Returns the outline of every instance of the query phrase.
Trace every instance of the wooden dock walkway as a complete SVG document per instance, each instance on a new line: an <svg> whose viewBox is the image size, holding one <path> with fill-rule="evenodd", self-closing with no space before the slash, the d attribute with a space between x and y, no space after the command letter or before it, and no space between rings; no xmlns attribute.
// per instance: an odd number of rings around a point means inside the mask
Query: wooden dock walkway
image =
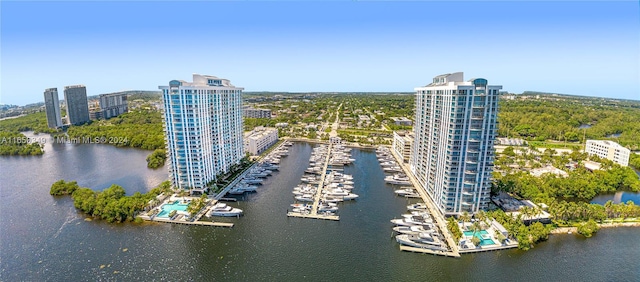
<svg viewBox="0 0 640 282"><path fill-rule="evenodd" d="M418 182L413 175L410 170L408 166L404 164L403 160L396 153L392 148L391 153L394 157L396 161L400 166L405 174L409 177L413 187L419 194L423 201L426 205L431 215L435 220L438 227L445 238L445 240L451 251L451 254L455 257L459 257L459 253L458 246L454 239L452 235L449 231L446 226L446 221L444 217L436 207L435 204L423 189L419 188L420 186ZM423 249L417 248L412 249L422 250ZM444 255L442 253L433 253L437 254ZM407 248L411 248L412 247L403 246Z"/></svg>
<svg viewBox="0 0 640 282"><path fill-rule="evenodd" d="M339 216L335 215L331 215L313 214L307 214L292 212L288 212L287 215L289 217L311 218L315 219L319 219L330 220L339 221Z"/></svg>
<svg viewBox="0 0 640 282"><path fill-rule="evenodd" d="M459 253L443 251L427 249L425 248L419 248L402 245L400 245L400 250L405 251L413 252L430 254L443 256L459 258L460 257Z"/></svg>
<svg viewBox="0 0 640 282"><path fill-rule="evenodd" d="M328 144L327 155L326 156L320 181L319 181L316 193L314 196L314 201L312 205L312 209L310 213L306 214L293 212L288 212L286 216L293 217L307 218L320 219L333 220L338 221L340 216L334 215L328 215L318 214L318 208L319 202L321 197L329 161L331 154L332 144Z"/></svg>
<svg viewBox="0 0 640 282"><path fill-rule="evenodd" d="M152 219L141 217L145 220L153 222L170 223L174 224L193 225L208 226L221 227L225 227L230 228L234 226L234 223L220 222L196 221L190 222L192 221L177 221L173 220L156 218Z"/></svg>

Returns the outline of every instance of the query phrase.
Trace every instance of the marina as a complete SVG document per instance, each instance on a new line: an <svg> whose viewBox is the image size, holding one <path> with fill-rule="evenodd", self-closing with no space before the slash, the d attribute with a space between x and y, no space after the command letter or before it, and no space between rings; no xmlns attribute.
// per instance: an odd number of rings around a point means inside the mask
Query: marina
<svg viewBox="0 0 640 282"><path fill-rule="evenodd" d="M385 176L385 182L392 185L404 185L393 191L398 196L412 198L420 198L425 202L412 204L407 206L408 214L402 214L402 218L397 218L390 221L394 224L393 230L397 235L394 237L400 246L400 250L406 251L417 252L454 257L460 256L456 249L456 245L449 240L450 235L448 230L438 223L445 220L427 204L431 200L423 197L415 187L407 175L411 174L407 171ZM384 167L401 167L402 163L402 159L396 159L396 157L388 147L382 146L375 150L379 162L384 172Z"/></svg>
<svg viewBox="0 0 640 282"><path fill-rule="evenodd" d="M343 171L343 167L352 163L355 159L351 158L350 151L352 150L339 144L321 144L313 149L310 159L310 165L305 171L306 174L301 178L301 184L293 188L294 199L300 203L312 203L303 205L299 204L292 204L293 209L287 212L287 217L294 217L333 220L339 220L337 203L357 199L358 195L351 192L354 187L353 176L338 171Z"/></svg>
<svg viewBox="0 0 640 282"><path fill-rule="evenodd" d="M417 277L437 281L451 280L453 272L458 280L489 281L514 281L526 276L543 281L570 280L609 280L622 281L637 276L638 262L627 258L639 256L639 249L628 247L640 239L637 227L604 228L587 241L578 235L553 235L530 251L513 249L496 252L478 252L455 259L421 249L401 246L390 235L391 219L407 212L407 204L416 209L424 208L412 199L396 196L393 191L396 187L385 184L383 171L378 164L373 150L352 149L354 163L344 167L344 173L352 175L359 195L358 202L345 202L340 205L340 223L323 220L301 220L282 214L291 204L291 188L297 185L305 174L313 144L297 142L289 149L289 156L281 160L279 172L264 180L257 193L245 193L245 197L232 205L245 211L244 217L218 217L216 223L232 223L234 228L207 228L179 223L172 224L136 223L111 224L99 220L87 221L74 209L72 199L51 197L47 192L51 183L61 179L78 180L78 184L104 189L113 183L116 178L129 194L154 187L164 180L166 172L147 169L145 161L148 151L118 148L110 146L53 144L48 141L46 154L40 158L7 157L9 165L0 174L2 181L10 186L22 185L24 194L2 189L4 202L2 228L10 235L1 239L3 254L1 276L8 281L34 280L38 281L97 280L175 280L179 277L191 277L195 280L253 281L287 281L304 277L316 281L415 281ZM72 159L79 160L74 170L54 171L53 175L29 173L30 168L57 164ZM124 159L131 160L120 166L103 166L104 178L97 178L89 172L97 165L113 163ZM577 265L575 257L590 257Z"/></svg>

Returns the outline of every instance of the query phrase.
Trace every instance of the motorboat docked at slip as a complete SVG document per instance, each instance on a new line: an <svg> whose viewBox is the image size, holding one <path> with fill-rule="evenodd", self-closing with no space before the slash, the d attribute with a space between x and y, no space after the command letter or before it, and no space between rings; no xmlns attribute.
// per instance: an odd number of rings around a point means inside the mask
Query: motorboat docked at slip
<svg viewBox="0 0 640 282"><path fill-rule="evenodd" d="M243 214L242 210L238 208L234 208L223 203L216 203L218 204L214 205L207 214L207 216L220 216L224 217L239 216Z"/></svg>
<svg viewBox="0 0 640 282"><path fill-rule="evenodd" d="M403 189L399 189L394 191L394 193L400 196L403 196L411 194L415 194L415 190L411 188L407 188Z"/></svg>
<svg viewBox="0 0 640 282"><path fill-rule="evenodd" d="M407 206L407 209L410 211L427 211L427 207L426 204L422 203L415 203L417 204L412 204Z"/></svg>
<svg viewBox="0 0 640 282"><path fill-rule="evenodd" d="M394 174L396 175L385 177L384 181L390 184L401 185L410 185L411 183L408 177L398 174Z"/></svg>
<svg viewBox="0 0 640 282"><path fill-rule="evenodd" d="M428 225L433 225L433 223L431 219L427 219L423 220L417 219L414 216L410 218L394 219L390 220L390 222L399 226L409 226Z"/></svg>
<svg viewBox="0 0 640 282"><path fill-rule="evenodd" d="M404 245L421 248L435 249L438 250L444 249L441 242L438 238L431 235L432 233L421 232L417 234L402 234L396 236L396 241L401 244Z"/></svg>
<svg viewBox="0 0 640 282"><path fill-rule="evenodd" d="M400 234L406 234L413 235L424 232L425 233L431 233L435 231L428 226L417 226L397 226L393 228L394 231Z"/></svg>

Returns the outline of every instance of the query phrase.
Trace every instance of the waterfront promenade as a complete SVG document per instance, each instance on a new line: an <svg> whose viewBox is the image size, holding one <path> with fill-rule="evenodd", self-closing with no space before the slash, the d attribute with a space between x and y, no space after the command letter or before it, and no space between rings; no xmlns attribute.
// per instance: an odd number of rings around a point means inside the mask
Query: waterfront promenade
<svg viewBox="0 0 640 282"><path fill-rule="evenodd" d="M395 151L391 149L390 151L394 157L396 161L402 168L404 172L409 178L413 186L420 196L428 208L432 218L433 218L444 237L451 252L445 252L419 248L414 248L405 246L401 246L401 250L416 252L420 252L453 257L458 257L460 256L458 247L452 235L446 226L446 221L444 217L437 208L435 204L423 189L419 188L420 186L408 167L399 156L397 156Z"/></svg>

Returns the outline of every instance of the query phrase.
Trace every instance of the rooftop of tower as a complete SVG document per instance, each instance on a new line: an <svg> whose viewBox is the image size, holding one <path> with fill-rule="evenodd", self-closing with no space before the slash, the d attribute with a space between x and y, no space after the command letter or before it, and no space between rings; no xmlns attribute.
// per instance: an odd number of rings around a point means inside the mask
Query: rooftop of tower
<svg viewBox="0 0 640 282"><path fill-rule="evenodd" d="M193 81L189 82L184 80L174 80L170 81L169 86L170 87L182 86L185 87L203 87L207 86L218 87L226 87L237 88L231 84L229 80L210 75L204 75L193 73ZM164 86L160 86L160 89L163 89Z"/></svg>

